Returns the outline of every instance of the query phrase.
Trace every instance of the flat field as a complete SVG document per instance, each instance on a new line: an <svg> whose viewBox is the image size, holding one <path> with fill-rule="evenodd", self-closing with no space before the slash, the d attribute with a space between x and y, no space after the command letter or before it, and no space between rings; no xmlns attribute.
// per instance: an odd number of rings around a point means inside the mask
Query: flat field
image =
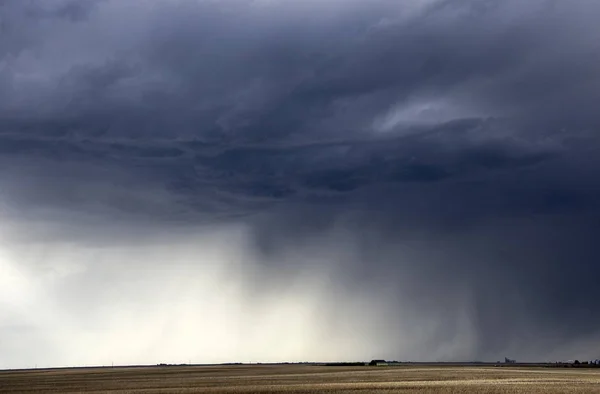
<svg viewBox="0 0 600 394"><path fill-rule="evenodd" d="M300 365L237 365L233 366L182 366L79 368L38 370L0 371L0 392L49 393L109 393L113 394L132 393L285 393L424 393L600 393L600 369L521 367L415 365L376 367L343 367Z"/></svg>

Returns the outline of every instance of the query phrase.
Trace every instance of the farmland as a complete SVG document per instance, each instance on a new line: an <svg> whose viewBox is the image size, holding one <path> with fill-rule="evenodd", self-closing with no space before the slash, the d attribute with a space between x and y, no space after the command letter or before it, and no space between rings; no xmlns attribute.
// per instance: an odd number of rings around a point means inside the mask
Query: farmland
<svg viewBox="0 0 600 394"><path fill-rule="evenodd" d="M270 393L280 392L291 393L389 393L393 392L440 393L600 393L600 369L524 367L495 367L491 365L409 365L384 367L296 365L218 365L214 366L178 366L75 368L36 370L0 371L0 392L101 393Z"/></svg>

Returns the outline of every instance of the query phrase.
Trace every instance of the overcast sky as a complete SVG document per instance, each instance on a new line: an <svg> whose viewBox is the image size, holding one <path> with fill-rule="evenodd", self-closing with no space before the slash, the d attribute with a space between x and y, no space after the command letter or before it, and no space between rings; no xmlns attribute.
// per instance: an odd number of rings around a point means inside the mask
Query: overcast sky
<svg viewBox="0 0 600 394"><path fill-rule="evenodd" d="M600 358L600 135L600 2L593 0L318 0L0 0L0 368L122 364L356 360L379 358L402 360L551 360Z"/></svg>

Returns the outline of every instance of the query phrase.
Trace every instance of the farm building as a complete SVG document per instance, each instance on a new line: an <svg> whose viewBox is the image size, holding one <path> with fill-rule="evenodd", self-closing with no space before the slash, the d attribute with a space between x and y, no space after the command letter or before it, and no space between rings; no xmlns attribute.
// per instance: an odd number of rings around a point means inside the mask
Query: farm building
<svg viewBox="0 0 600 394"><path fill-rule="evenodd" d="M388 364L388 362L384 360L373 360L368 364L371 366L387 366Z"/></svg>

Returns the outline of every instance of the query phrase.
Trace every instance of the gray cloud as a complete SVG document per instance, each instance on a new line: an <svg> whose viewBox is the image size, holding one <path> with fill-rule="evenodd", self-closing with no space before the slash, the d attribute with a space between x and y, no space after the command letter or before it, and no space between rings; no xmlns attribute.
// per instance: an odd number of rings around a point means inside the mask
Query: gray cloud
<svg viewBox="0 0 600 394"><path fill-rule="evenodd" d="M597 357L585 346L598 338L595 288L599 207L597 113L597 3L589 1L460 1L392 2L172 1L20 2L0 1L0 237L0 333L11 339L0 345L0 367L120 362L127 363L333 359L384 357L396 359L497 359L509 354L520 359Z"/></svg>

